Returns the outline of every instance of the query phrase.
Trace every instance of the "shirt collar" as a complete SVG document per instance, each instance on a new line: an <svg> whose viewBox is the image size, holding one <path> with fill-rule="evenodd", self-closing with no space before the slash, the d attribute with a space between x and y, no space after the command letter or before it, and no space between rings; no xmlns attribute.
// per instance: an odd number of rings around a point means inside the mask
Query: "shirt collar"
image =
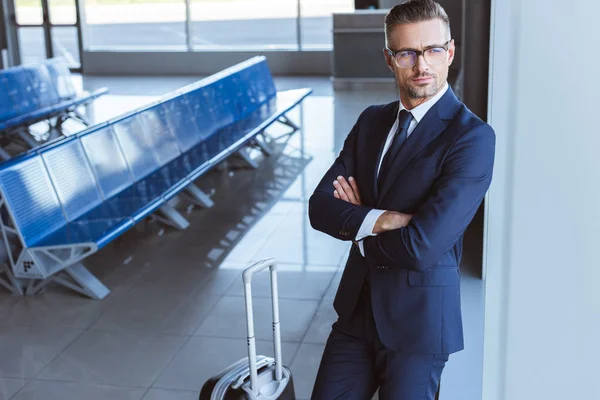
<svg viewBox="0 0 600 400"><path fill-rule="evenodd" d="M409 111L418 124L431 108L447 91L449 86L447 82L445 82L443 88L435 96ZM400 100L399 102L399 107L398 114L405 108Z"/></svg>

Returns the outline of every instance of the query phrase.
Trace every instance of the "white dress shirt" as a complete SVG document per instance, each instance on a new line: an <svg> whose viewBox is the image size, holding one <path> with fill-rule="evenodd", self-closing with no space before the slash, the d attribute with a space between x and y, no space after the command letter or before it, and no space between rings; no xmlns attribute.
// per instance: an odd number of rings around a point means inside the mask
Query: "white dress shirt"
<svg viewBox="0 0 600 400"><path fill-rule="evenodd" d="M446 82L443 87L435 96L411 110L406 110L411 112L413 118L409 126L407 133L408 137L412 133L418 124L435 103L445 94L448 88L448 83ZM368 213L360 227L356 239L361 253L364 258L364 245L361 240L368 236L377 236L373 233L373 229L379 217L385 210L373 209ZM377 171L377 176L378 176L381 166L383 158L391 145L395 134L398 128L399 121L398 120L400 111L406 109L400 100L399 104L398 117L391 128L385 143Z"/></svg>

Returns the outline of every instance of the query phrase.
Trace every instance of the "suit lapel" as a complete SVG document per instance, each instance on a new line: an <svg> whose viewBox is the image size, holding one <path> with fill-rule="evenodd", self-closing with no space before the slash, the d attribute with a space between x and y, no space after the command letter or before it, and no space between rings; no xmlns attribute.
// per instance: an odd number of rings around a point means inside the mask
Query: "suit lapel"
<svg viewBox="0 0 600 400"><path fill-rule="evenodd" d="M399 174L414 157L435 138L444 131L455 115L460 105L460 103L450 87L437 103L431 108L410 135L402 147L398 155L393 162L389 173L384 182L381 190L377 197L379 202L385 196L393 185Z"/></svg>
<svg viewBox="0 0 600 400"><path fill-rule="evenodd" d="M386 140L391 129L397 118L399 102L395 101L383 107L380 112L374 128L369 138L366 142L369 147L366 150L366 165L372 184L371 189L375 199L378 199L377 171L378 167Z"/></svg>

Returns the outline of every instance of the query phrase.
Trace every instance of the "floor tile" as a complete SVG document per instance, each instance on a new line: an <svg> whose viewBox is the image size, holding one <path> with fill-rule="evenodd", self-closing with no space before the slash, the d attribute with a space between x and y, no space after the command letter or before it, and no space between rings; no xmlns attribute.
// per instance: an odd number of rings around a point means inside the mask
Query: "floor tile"
<svg viewBox="0 0 600 400"><path fill-rule="evenodd" d="M279 268L277 274L278 288L279 298L321 300L336 273L330 269L324 269L319 273L317 269L310 270L310 266L301 266L297 266L300 271L288 271L284 268ZM265 273L255 275L252 280L252 291L253 297L271 297L270 274ZM244 296L244 286L242 281L236 281L230 288L226 294L233 295ZM294 266L292 265L282 265L282 267Z"/></svg>
<svg viewBox="0 0 600 400"><path fill-rule="evenodd" d="M314 319L312 321L308 331L304 339L304 343L319 344L325 344L330 333L332 325L337 319L337 315L334 309L332 300L328 299L324 299L321 304Z"/></svg>
<svg viewBox="0 0 600 400"><path fill-rule="evenodd" d="M247 356L247 347L245 339L234 339L193 337L184 347L152 386L158 388L190 390L200 390L203 384L210 378L214 376L233 363ZM289 365L298 348L298 343L283 342L282 351L284 365ZM260 340L257 343L257 354L273 357L273 346L272 341Z"/></svg>
<svg viewBox="0 0 600 400"><path fill-rule="evenodd" d="M193 250L177 252L179 250L175 248L176 253L173 253L169 260L165 259L155 261L152 268L145 275L135 286L135 290L153 290L158 292L162 291L166 295L170 293L178 293L202 290L207 293L213 295L217 295L224 294L236 278L242 279L239 272L227 270L222 270L218 268L209 268L196 261L202 259L196 257Z"/></svg>
<svg viewBox="0 0 600 400"><path fill-rule="evenodd" d="M246 235L239 243L237 243L230 253L224 259L223 263L240 263L247 264L254 260L257 253L269 240L269 236L274 232L268 232L268 235L262 236L263 235L250 234Z"/></svg>
<svg viewBox="0 0 600 400"><path fill-rule="evenodd" d="M158 287L153 289L134 288L123 296L122 300L112 306L91 329L102 330L181 335L192 335L220 298L218 295L213 295L202 289L197 290L190 293L184 292L174 292L166 293L162 288Z"/></svg>
<svg viewBox="0 0 600 400"><path fill-rule="evenodd" d="M98 320L106 310L112 299L107 298L106 301L98 301L82 296L75 295L72 291L59 287L49 288L35 297L0 295L0 326L13 326L17 325L28 326L53 326L80 329L86 329Z"/></svg>
<svg viewBox="0 0 600 400"><path fill-rule="evenodd" d="M0 378L0 399L9 399L23 387L29 382L25 379L19 378Z"/></svg>
<svg viewBox="0 0 600 400"><path fill-rule="evenodd" d="M241 338L247 337L245 301L244 297L232 296L224 296L199 327L195 334L199 336ZM318 307L319 302L314 300L304 300L280 299L280 320L282 341L301 342ZM267 298L254 298L253 307L255 322L255 334L258 339L270 340L272 336L272 311L271 300Z"/></svg>
<svg viewBox="0 0 600 400"><path fill-rule="evenodd" d="M325 294L324 298L333 301L338 290L342 275L343 275L343 269L337 271L328 289Z"/></svg>
<svg viewBox="0 0 600 400"><path fill-rule="evenodd" d="M143 398L142 400L198 400L199 392L197 391L165 390L167 389L151 389Z"/></svg>
<svg viewBox="0 0 600 400"><path fill-rule="evenodd" d="M35 380L31 382L11 400L104 400L108 399L113 400L140 400L146 391L144 388L130 388L106 386L72 382L59 382Z"/></svg>
<svg viewBox="0 0 600 400"><path fill-rule="evenodd" d="M126 386L149 387L163 369L179 350L186 338L175 336L138 334L97 331L89 331L84 334L39 375L39 379L52 380L60 380L120 386Z"/></svg>
<svg viewBox="0 0 600 400"><path fill-rule="evenodd" d="M319 366L324 349L324 345L308 344L302 344L299 349L290 368L293 374L296 394L297 398L310 399Z"/></svg>
<svg viewBox="0 0 600 400"><path fill-rule="evenodd" d="M328 238L324 236L317 239L311 238L307 229L305 237L298 237L298 232L291 233L290 230L284 231L276 231L270 241L265 244L256 255L254 259L260 259L272 257L281 262L296 264L309 264L337 266L345 255L346 247L342 246L333 239Z"/></svg>
<svg viewBox="0 0 600 400"><path fill-rule="evenodd" d="M463 323L465 343L465 349L450 356L442 376L442 388L439 396L444 400L480 400L482 395L483 363L483 350L484 346L482 333L484 328L484 284L479 278L474 277L472 272L465 269L462 273L461 286L461 299L463 314Z"/></svg>
<svg viewBox="0 0 600 400"><path fill-rule="evenodd" d="M0 327L0 376L18 378L33 378L41 371L83 332L78 330L54 327L28 327L14 326L12 327Z"/></svg>

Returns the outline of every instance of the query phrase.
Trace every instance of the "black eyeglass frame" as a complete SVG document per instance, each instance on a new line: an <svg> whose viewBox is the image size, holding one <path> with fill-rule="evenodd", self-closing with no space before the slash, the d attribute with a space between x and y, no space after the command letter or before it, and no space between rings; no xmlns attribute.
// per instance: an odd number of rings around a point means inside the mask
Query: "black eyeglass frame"
<svg viewBox="0 0 600 400"><path fill-rule="evenodd" d="M453 39L451 39L441 46L431 46L421 50L407 49L395 51L390 49L387 47L384 48L393 59L396 59L396 55L399 53L409 52L415 54L415 60L413 64L409 66L405 67L398 65L401 68L412 68L417 62L419 57L422 56L425 58L425 52L434 49L438 48L439 49L443 49L447 53L449 49L449 45ZM440 65L443 61L438 64L433 64L427 63L430 65ZM425 59L426 63L428 61Z"/></svg>

